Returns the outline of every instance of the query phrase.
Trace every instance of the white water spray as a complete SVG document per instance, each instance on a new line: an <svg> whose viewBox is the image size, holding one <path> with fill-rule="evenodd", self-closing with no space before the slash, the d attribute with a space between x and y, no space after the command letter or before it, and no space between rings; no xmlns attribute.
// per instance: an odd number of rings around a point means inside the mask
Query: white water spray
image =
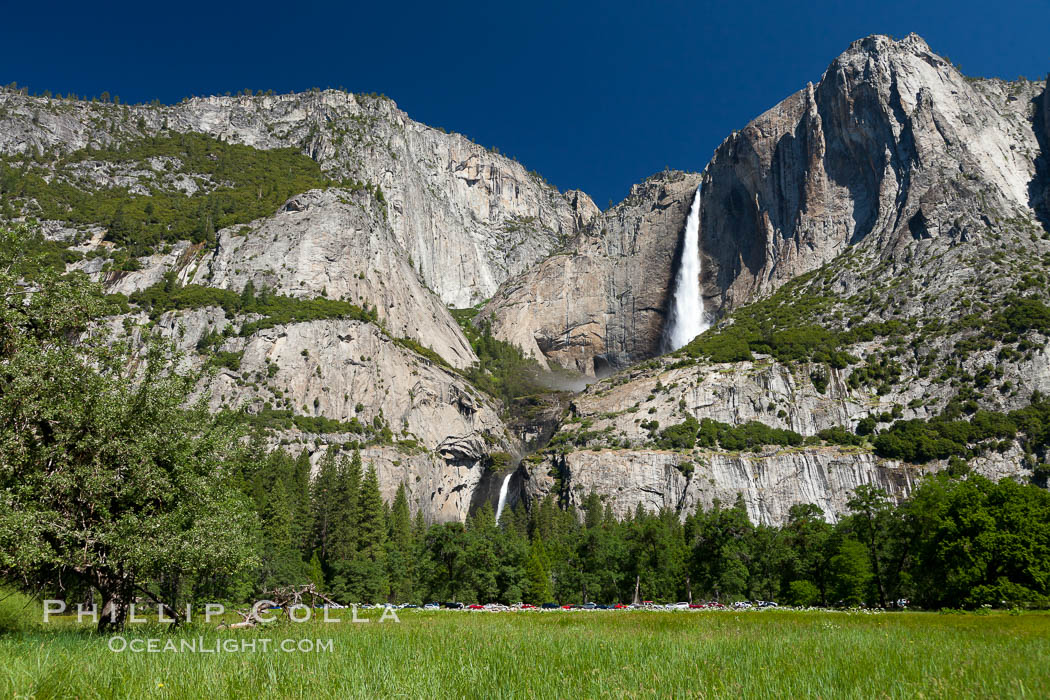
<svg viewBox="0 0 1050 700"><path fill-rule="evenodd" d="M498 523L502 511L504 507L508 492L510 480L513 475L513 470L507 474L502 483L495 517Z"/></svg>
<svg viewBox="0 0 1050 700"><path fill-rule="evenodd" d="M699 246L699 214L701 189L698 185L686 222L681 260L675 280L675 287L664 342L666 350L677 350L688 343L710 326L700 292L701 264Z"/></svg>

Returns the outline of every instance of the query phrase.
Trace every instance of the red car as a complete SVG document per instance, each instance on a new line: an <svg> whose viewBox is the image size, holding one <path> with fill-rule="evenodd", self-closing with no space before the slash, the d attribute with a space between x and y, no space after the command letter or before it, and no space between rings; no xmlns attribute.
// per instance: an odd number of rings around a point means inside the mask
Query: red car
<svg viewBox="0 0 1050 700"><path fill-rule="evenodd" d="M688 605L690 609L702 609L706 607L705 605L697 603L696 603Z"/></svg>
<svg viewBox="0 0 1050 700"><path fill-rule="evenodd" d="M483 606L479 604L473 604L468 606L468 609L473 610L484 610L484 606Z"/></svg>
<svg viewBox="0 0 1050 700"><path fill-rule="evenodd" d="M613 609L624 609L628 608L628 606L624 604L620 603L616 603L618 604L612 605Z"/></svg>
<svg viewBox="0 0 1050 700"><path fill-rule="evenodd" d="M536 606L531 604L525 603L521 605L521 609L536 609Z"/></svg>

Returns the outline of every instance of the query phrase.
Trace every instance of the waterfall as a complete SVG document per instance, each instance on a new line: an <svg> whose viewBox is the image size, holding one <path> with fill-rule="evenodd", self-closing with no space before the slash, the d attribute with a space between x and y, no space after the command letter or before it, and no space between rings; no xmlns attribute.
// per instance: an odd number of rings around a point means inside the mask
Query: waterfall
<svg viewBox="0 0 1050 700"><path fill-rule="evenodd" d="M676 350L685 345L710 326L704 308L700 292L700 284L701 264L699 246L699 214L701 189L698 185L686 222L681 260L674 282L674 292L664 339L665 350L671 351Z"/></svg>
<svg viewBox="0 0 1050 700"><path fill-rule="evenodd" d="M495 516L497 523L504 507L508 492L510 480L514 472L512 471L507 474L502 483L499 495L498 503Z"/></svg>

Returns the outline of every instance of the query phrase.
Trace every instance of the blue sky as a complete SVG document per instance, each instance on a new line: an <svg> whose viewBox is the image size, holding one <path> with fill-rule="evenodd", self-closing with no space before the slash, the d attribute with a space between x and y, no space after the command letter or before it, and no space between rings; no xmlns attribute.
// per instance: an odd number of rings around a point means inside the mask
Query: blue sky
<svg viewBox="0 0 1050 700"><path fill-rule="evenodd" d="M819 75L852 40L877 32L902 36L913 30L971 75L1043 78L1050 69L1050 0L880 1L863 8L843 1L774 2L511 2L474 4L375 0L365 3L277 2L87 3L14 3L5 0L0 31L0 84L15 81L34 90L93 95L106 90L127 100L175 102L185 96L251 89L302 90L316 86L385 93L416 120L459 132L513 156L561 188L583 188L601 207L624 198L630 185L665 166L699 171L725 136Z"/></svg>

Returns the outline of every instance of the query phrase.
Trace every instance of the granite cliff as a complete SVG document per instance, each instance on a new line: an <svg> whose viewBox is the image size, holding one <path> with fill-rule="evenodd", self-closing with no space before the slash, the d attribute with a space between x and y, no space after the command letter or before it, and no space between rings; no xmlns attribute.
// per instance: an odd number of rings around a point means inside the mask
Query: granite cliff
<svg viewBox="0 0 1050 700"><path fill-rule="evenodd" d="M640 505L683 512L740 494L755 522L781 523L794 502L815 502L832 518L843 511L849 492L860 483L875 483L896 497L906 496L919 473L950 467L947 453L914 465L889 455L893 443L874 439L935 421L965 421L1022 410L1050 389L1049 328L1028 318L1028 309L1045 308L1050 233L1046 226L1046 83L967 78L914 35L898 40L876 35L856 42L831 64L819 82L802 89L725 140L701 175L701 283L705 307L721 321L684 350L622 370L579 394L548 449L524 462L524 488L533 500L552 494L565 504L579 504L586 494L596 491L621 515ZM1034 479L1047 455L1019 437L968 450L968 468L989 476ZM729 448L704 442L704 420L731 428L791 432L784 447ZM508 336L527 346L528 313L498 294L491 312L508 317ZM533 315L545 325L540 337L572 337L542 299ZM679 196L676 220L667 224L662 251L642 255L667 258L667 243L680 233L689 191ZM558 286L538 279L520 299ZM670 277L652 278L666 298ZM606 346L592 343L594 357L604 357ZM651 279L635 266L636 279Z"/></svg>
<svg viewBox="0 0 1050 700"><path fill-rule="evenodd" d="M119 105L0 92L0 216L35 222L55 263L90 274L127 304L113 327L138 339L157 331L185 352L187 366L211 371L198 387L215 411L236 410L270 431L272 443L308 448L316 464L325 448L356 449L377 468L386 498L405 482L414 508L431 520L461 520L492 485L492 466L514 468L527 505L549 496L571 506L595 491L621 516L639 506L688 511L741 495L755 522L781 523L794 502L813 502L835 519L858 483L875 483L901 498L924 472L947 468L1034 480L1050 456L1020 433L916 456L878 441L909 421L975 421L1026 409L1050 391L1050 178L1050 99L1044 82L969 79L913 34L901 40L876 35L853 43L821 77L728 137L697 173L664 172L634 186L625 200L602 213L582 191L559 192L520 164L458 136L414 122L386 98L333 91L188 99L177 105ZM575 395L503 397L484 392L477 337L487 331L550 369L566 368L596 383ZM677 353L660 356L687 212L700 186L701 298L716 325ZM233 156L268 175L244 184L208 163ZM738 429L773 438L728 447L704 432ZM275 200L267 178L305 184Z"/></svg>

